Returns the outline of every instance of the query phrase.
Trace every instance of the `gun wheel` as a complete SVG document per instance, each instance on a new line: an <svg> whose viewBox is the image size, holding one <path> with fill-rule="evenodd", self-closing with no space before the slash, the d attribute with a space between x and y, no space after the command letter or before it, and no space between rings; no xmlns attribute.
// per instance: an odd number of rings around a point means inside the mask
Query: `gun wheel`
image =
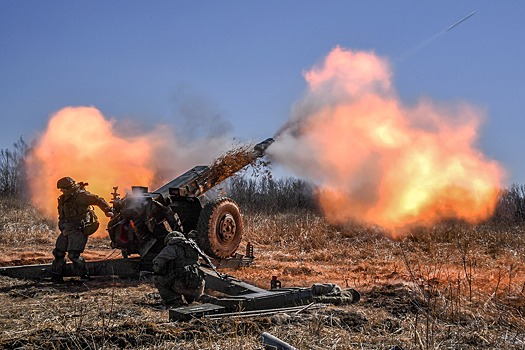
<svg viewBox="0 0 525 350"><path fill-rule="evenodd" d="M205 205L200 214L197 227L198 235L197 240L198 244L205 253L213 258L227 258L233 255L236 251L241 241L243 232L243 226L242 219L238 205L230 198L222 197Z"/></svg>

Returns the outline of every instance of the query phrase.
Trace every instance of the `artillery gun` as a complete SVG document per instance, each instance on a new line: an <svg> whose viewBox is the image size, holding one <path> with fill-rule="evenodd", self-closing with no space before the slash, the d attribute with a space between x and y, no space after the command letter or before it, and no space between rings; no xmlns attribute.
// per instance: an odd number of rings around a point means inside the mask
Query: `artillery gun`
<svg viewBox="0 0 525 350"><path fill-rule="evenodd" d="M194 229L197 233L196 242L207 255L215 259L227 259L235 254L242 239L243 231L243 223L238 205L230 198L220 197L203 204L202 199L205 193L249 164L264 156L266 150L273 142L273 138L269 138L255 145L252 150L241 152L231 159L229 165L227 157L223 158L221 163L210 166L197 166L150 193L147 187L133 186L132 191L123 198L117 192L118 188L114 187L112 203L115 216L108 222L108 230L112 246L121 250L124 257L137 253L144 261L150 261L164 248L164 239L171 230L178 230L187 236Z"/></svg>
<svg viewBox="0 0 525 350"><path fill-rule="evenodd" d="M279 312L285 308L299 312L317 303L354 303L360 299L359 293L352 289L348 290L350 296L332 296L315 288L294 287L282 288L274 276L269 291L218 272L214 267L231 267L246 266L254 258L248 244L246 257L235 253L242 239L243 229L242 219L238 205L231 198L221 197L204 204L200 201L205 193L246 166L264 156L266 149L275 141L270 137L230 163L225 158L221 163L210 166L197 166L150 193L146 187L132 186L132 192L121 198L115 186L112 203L115 216L107 223L112 246L122 251L123 258L85 262L90 276L115 276L146 279L152 276L152 260L164 247L164 239L171 230L178 230L187 236L193 230L197 230L197 250L202 250L214 260L204 259L207 265L201 266L205 278L206 288L223 294L223 297L205 296L200 304L169 309L169 321L187 320L193 317L222 317L232 315L252 315ZM0 274L16 278L40 280L51 277L52 264L0 267ZM72 263L65 265L64 277L75 276ZM130 257L136 253L140 257Z"/></svg>
<svg viewBox="0 0 525 350"><path fill-rule="evenodd" d="M187 236L194 229L197 233L195 239L198 245L212 260L212 264L218 267L232 268L249 265L253 260L253 247L247 243L246 255L236 254L243 235L243 222L238 205L230 198L220 197L205 204L201 203L202 196L215 186L265 155L266 149L275 141L271 137L255 145L251 150L234 153L228 159L228 154L210 166L197 166L152 192L145 187L133 186L131 192L122 198L117 192L118 188L114 187L112 203L114 215L107 225L112 247L121 250L124 259L108 259L100 261L86 261L89 276L102 276L115 275L123 277L139 277L142 272L152 271L152 260L165 246L164 239L171 230L178 230ZM51 277L52 264L38 264L16 266L0 267L0 275L26 279L41 279ZM65 265L64 277L75 276L73 265L69 263Z"/></svg>

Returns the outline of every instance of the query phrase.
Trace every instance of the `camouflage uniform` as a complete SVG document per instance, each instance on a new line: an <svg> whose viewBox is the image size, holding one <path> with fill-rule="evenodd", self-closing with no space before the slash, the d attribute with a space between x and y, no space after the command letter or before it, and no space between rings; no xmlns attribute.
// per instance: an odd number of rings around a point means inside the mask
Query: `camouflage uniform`
<svg viewBox="0 0 525 350"><path fill-rule="evenodd" d="M155 274L155 284L158 289L160 294L166 305L177 306L185 304L182 295L188 304L198 299L202 296L204 289L204 273L199 269L198 260L199 256L197 251L192 247L182 233L174 231L166 237L166 247L157 255L153 261L153 270Z"/></svg>
<svg viewBox="0 0 525 350"><path fill-rule="evenodd" d="M112 210L109 204L102 198L87 191L80 185L75 183L73 179L67 177L59 180L56 186L64 192L58 199L59 229L61 233L57 239L53 253L55 258L52 264L52 272L55 279L59 280L64 273L66 261L65 257L67 252L68 257L72 261L75 274L83 277L87 277L87 268L84 260L81 254L84 250L89 235L95 232L98 227L98 220L91 205L96 205L109 216L112 216Z"/></svg>

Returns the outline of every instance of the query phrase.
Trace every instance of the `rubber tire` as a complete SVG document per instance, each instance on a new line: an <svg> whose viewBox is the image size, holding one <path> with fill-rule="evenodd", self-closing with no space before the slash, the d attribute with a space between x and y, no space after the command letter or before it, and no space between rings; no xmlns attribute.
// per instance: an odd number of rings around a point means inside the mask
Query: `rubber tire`
<svg viewBox="0 0 525 350"><path fill-rule="evenodd" d="M198 235L197 242L200 248L209 256L213 258L227 258L234 255L242 239L243 231L243 225L242 218L239 207L232 199L225 197L219 197L219 198L205 205L200 213L197 226Z"/></svg>

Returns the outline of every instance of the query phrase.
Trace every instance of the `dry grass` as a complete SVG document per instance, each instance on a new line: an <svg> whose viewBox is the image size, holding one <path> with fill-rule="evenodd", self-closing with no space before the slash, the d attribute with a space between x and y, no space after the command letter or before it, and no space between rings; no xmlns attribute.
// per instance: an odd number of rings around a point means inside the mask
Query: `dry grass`
<svg viewBox="0 0 525 350"><path fill-rule="evenodd" d="M38 212L35 208L19 202L15 200L5 200L0 200L0 232L0 244L11 245L34 245L51 242L55 232L56 223L46 218Z"/></svg>
<svg viewBox="0 0 525 350"><path fill-rule="evenodd" d="M97 279L88 283L70 282L60 285L43 282L20 281L0 276L0 346L6 348L43 349L102 349L125 348L150 349L261 349L260 335L266 331L301 349L389 349L396 345L406 349L525 349L525 322L522 315L525 305L524 237L519 227L504 228L487 225L477 227L455 222L448 222L429 229L413 229L408 237L398 242L385 238L380 229L355 225L333 226L320 217L309 212L296 212L267 216L245 213L245 240L255 245L256 266L228 272L242 279L268 289L271 275L278 276L284 286L308 286L316 282L332 282L359 290L363 299L357 304L345 306L329 306L305 311L296 315L291 313L240 319L232 318L217 320L200 319L189 322L167 323L167 311L160 308L160 300L151 282L128 281L115 279ZM38 259L36 248L49 260L56 233L53 224L31 230L31 221L37 226L46 222L29 208L21 207L5 211L1 218L0 245L4 256L18 256L25 253ZM94 258L107 256L113 253L105 239L91 239L86 256ZM34 232L40 243L36 244L24 232Z"/></svg>

